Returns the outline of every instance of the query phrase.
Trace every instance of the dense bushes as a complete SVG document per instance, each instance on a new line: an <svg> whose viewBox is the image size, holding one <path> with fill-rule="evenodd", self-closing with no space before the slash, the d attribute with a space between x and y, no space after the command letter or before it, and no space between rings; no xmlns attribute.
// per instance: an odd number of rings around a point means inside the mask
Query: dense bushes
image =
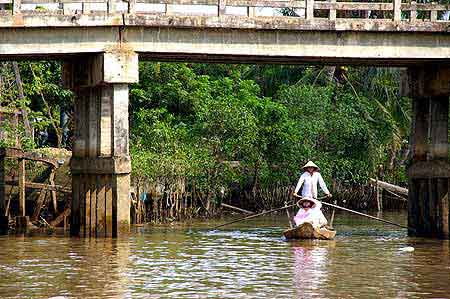
<svg viewBox="0 0 450 299"><path fill-rule="evenodd" d="M393 155L403 151L408 130L399 131L399 126L406 126L397 120L387 104L390 99L377 96L377 90L363 85L357 88L349 80L351 76L359 78L356 73L367 73L372 70L348 70L343 82L327 78L329 74L317 68L309 68L274 66L249 66L195 65L159 63L142 63L140 82L132 87L131 96L133 172L135 176L168 183L177 181L181 177L193 182L205 191L215 194L223 187L227 189L251 190L279 185L293 185L297 179L301 165L311 158L321 166L323 174L328 181L332 179L342 186L350 187L366 183L369 177L376 174L380 164L387 166ZM404 99L400 100L392 84L391 99L395 99L404 110L410 104ZM401 167L384 173L393 177L403 178ZM267 85L271 86L270 97L265 97ZM276 84L271 76L284 79ZM270 75L262 79L255 72ZM390 77L386 79L390 84L397 79ZM399 142L400 146L393 148L393 142ZM292 76L280 76L290 72ZM370 75L377 77L380 73Z"/></svg>
<svg viewBox="0 0 450 299"><path fill-rule="evenodd" d="M389 181L400 184L405 183L404 167L408 152L408 137L410 118L410 99L398 96L399 70L372 68L316 67L269 65L221 65L142 62L140 66L140 82L130 87L130 118L133 179L160 183L169 188L182 178L212 199L224 189L239 197L240 192L294 185L300 173L301 166L310 159L319 164L327 181L344 188L351 188L366 184L368 177L379 174ZM0 106L4 107L26 109L35 129L34 141L22 137L27 146L70 146L69 133L72 94L61 87L61 65L54 62L19 62L24 95L21 99L15 84L16 79L12 63L3 63L0 73ZM22 127L8 135L19 134L24 137ZM0 144L8 145L12 142L5 139Z"/></svg>

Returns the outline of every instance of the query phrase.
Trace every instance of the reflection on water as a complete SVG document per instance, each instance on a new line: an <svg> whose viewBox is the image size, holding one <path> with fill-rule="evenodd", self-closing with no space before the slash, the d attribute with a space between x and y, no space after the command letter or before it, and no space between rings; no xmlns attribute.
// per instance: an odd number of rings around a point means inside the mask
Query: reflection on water
<svg viewBox="0 0 450 299"><path fill-rule="evenodd" d="M281 233L287 224L285 218L275 217L261 219L218 230L208 229L217 223L201 223L188 227L148 227L138 228L131 234L115 240L70 238L62 236L0 236L0 298L253 298L450 298L450 272L449 241L444 241L408 238L404 231L362 219L339 214L334 223L339 233L334 241L320 241L316 240L287 242L281 237ZM383 215L398 222L405 222L406 214ZM400 249L409 246L415 247L413 252L405 252Z"/></svg>

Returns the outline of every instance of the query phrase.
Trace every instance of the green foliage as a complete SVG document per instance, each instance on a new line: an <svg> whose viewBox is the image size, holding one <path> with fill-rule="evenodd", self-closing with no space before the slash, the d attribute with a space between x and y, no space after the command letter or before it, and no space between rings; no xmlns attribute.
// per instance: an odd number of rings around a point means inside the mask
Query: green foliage
<svg viewBox="0 0 450 299"><path fill-rule="evenodd" d="M8 120L4 120L2 123L0 135L1 136L0 141L0 147L17 147L17 142L18 140L23 149L27 150L35 148L35 144L32 139L25 135L25 131L22 124L15 126Z"/></svg>
<svg viewBox="0 0 450 299"><path fill-rule="evenodd" d="M61 80L61 63L52 61L42 61L40 62L22 62L18 63L20 80L23 90L23 98L20 97L19 89L13 63L9 62L5 62L1 64L0 73L0 106L12 110L26 110L29 120L36 133L46 131L56 135L60 134L60 110L71 111L73 103L73 96L70 91L62 87ZM49 140L50 145L57 146L61 145L55 140Z"/></svg>
<svg viewBox="0 0 450 299"><path fill-rule="evenodd" d="M140 83L132 85L130 91L130 119L133 178L162 182L169 188L181 178L185 178L199 190L215 194L222 188L248 189L295 184L302 164L311 159L320 165L327 181L333 180L343 185L350 186L367 183L368 177L378 174L381 164L388 179L397 183L406 181L405 168L410 121L410 103L408 98L398 96L400 76L399 70L372 68L313 67L274 65L233 65L162 63L142 62L140 66ZM10 63L1 63L0 106L12 109L25 109L36 131L45 131L60 134L60 111L71 111L73 94L61 86L61 64L53 62L20 62L19 66L25 96L20 100ZM24 138L22 125L15 128L4 125L5 136L19 136L26 147L34 147L33 142ZM0 145L10 145L16 140L3 138Z"/></svg>
<svg viewBox="0 0 450 299"><path fill-rule="evenodd" d="M131 90L132 148L134 176L170 184L181 178L187 178L199 188L216 193L222 185L229 188L237 184L240 188L269 187L277 184L290 185L296 181L303 163L311 159L320 165L327 180L333 179L348 186L367 182L368 178L376 173L380 164L387 164L390 160L389 150L400 152L406 138L409 126L408 99L398 97L398 74L368 69L350 69L342 76L344 82L338 84L324 69L280 66L231 66L198 64L140 63L140 83L133 86ZM396 178L402 179L401 169L397 174ZM393 142L398 142L399 147L392 147Z"/></svg>

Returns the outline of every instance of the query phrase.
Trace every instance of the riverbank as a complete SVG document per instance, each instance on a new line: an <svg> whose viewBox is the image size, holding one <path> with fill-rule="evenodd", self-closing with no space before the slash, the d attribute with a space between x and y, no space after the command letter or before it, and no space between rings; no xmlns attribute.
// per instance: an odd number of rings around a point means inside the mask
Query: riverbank
<svg viewBox="0 0 450 299"><path fill-rule="evenodd" d="M281 207L285 205L295 203L292 194L294 186L274 186L270 188L263 188L256 186L250 191L238 188L224 187L217 192L206 192L185 180L179 180L177 184L168 186L160 181L152 182L137 180L132 172L132 184L130 196L130 212L132 224L153 223L153 224L186 221L193 219L212 219L235 212L230 206L257 213ZM54 227L70 225L71 176L69 167L71 152L63 149L49 148L43 148L32 151L24 152L14 149L9 150L11 156L5 160L5 183L6 213L9 217L11 228L18 229L18 221L16 217L23 208L31 223L36 226ZM377 209L377 201L376 188L370 185L353 186L349 188L345 188L336 183L332 183L331 188L334 197L326 200L351 209L362 211L369 211ZM385 210L396 209L402 209L406 208L406 202L389 193L385 193L383 205ZM22 156L26 156L27 161L23 172L19 173L18 163ZM24 184L19 186L20 177L24 178ZM291 213L296 213L294 208ZM329 211L324 207L325 212Z"/></svg>

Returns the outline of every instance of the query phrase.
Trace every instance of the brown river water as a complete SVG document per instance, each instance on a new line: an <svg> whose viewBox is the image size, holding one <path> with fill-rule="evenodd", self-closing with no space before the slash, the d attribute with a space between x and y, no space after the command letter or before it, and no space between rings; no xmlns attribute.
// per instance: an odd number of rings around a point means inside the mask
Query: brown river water
<svg viewBox="0 0 450 299"><path fill-rule="evenodd" d="M189 225L146 226L133 228L131 234L115 239L87 239L71 238L59 233L50 236L42 234L0 236L0 298L240 298L450 298L450 246L448 241L409 238L404 230L345 214L338 214L334 224L338 232L334 241L306 241L286 242L281 235L287 224L286 218L280 215L258 219L215 230L209 229L221 221L200 222ZM406 213L385 213L383 217L404 224L406 220Z"/></svg>

